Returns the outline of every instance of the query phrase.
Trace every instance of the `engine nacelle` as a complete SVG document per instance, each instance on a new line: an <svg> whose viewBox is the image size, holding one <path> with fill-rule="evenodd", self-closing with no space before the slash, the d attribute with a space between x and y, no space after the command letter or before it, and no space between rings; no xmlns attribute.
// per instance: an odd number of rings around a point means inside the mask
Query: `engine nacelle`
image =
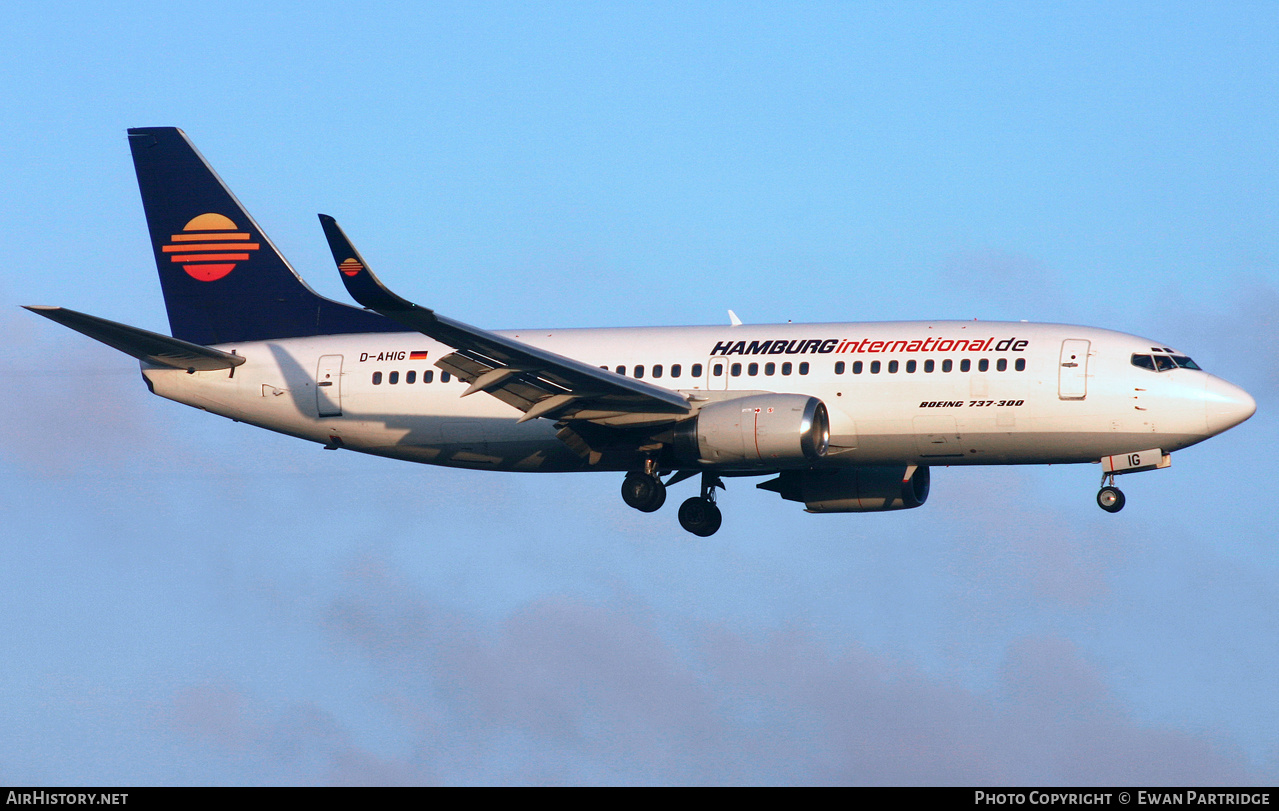
<svg viewBox="0 0 1279 811"><path fill-rule="evenodd" d="M807 395L791 394L764 394L711 403L702 407L696 416L677 425L672 450L681 464L744 468L780 468L805 466L825 456L829 444L830 426L827 410L821 400Z"/></svg>
<svg viewBox="0 0 1279 811"><path fill-rule="evenodd" d="M930 484L930 474L928 466L865 466L821 471L789 471L781 473L779 477L757 485L761 489L777 492L785 499L804 503L808 512L822 513L883 511L914 508L922 505L927 500Z"/></svg>

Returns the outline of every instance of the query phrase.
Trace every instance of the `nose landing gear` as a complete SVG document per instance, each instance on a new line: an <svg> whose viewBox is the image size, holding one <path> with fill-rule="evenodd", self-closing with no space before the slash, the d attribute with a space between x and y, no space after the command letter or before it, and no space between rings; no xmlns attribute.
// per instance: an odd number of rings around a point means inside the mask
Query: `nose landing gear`
<svg viewBox="0 0 1279 811"><path fill-rule="evenodd" d="M1111 513L1116 513L1123 509L1126 500L1123 493L1115 486L1115 475L1167 468L1171 465L1171 455L1157 448L1140 451L1103 457L1100 461L1102 466L1101 488L1097 495L1097 503L1104 510Z"/></svg>
<svg viewBox="0 0 1279 811"><path fill-rule="evenodd" d="M1117 513L1125 507L1126 499L1123 493L1114 484L1114 472L1109 473L1103 473L1102 486L1097 495L1097 503L1104 510L1111 513Z"/></svg>

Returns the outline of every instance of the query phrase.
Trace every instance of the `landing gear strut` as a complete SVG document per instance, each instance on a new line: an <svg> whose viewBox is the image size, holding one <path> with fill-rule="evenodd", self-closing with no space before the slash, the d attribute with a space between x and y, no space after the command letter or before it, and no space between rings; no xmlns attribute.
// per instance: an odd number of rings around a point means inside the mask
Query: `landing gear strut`
<svg viewBox="0 0 1279 811"><path fill-rule="evenodd" d="M722 523L722 514L715 502L715 488L723 489L724 485L718 476L708 473L702 474L701 495L687 500L681 505L678 515L680 524L686 531L701 537L708 537L717 532Z"/></svg>
<svg viewBox="0 0 1279 811"><path fill-rule="evenodd" d="M1114 484L1114 473L1105 473L1102 478L1102 486L1097 495L1097 503L1104 510L1111 513L1116 513L1123 509L1126 502L1124 494Z"/></svg>

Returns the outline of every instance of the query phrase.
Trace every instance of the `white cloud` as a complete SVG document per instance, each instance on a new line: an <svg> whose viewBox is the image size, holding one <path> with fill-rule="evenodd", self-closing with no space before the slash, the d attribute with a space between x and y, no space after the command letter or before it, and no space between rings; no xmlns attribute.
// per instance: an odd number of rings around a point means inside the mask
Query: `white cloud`
<svg viewBox="0 0 1279 811"><path fill-rule="evenodd" d="M688 622L683 641L663 639L650 610L550 598L531 603L496 627L441 608L378 562L362 560L324 619L324 628L375 664L386 679L377 692L389 700L402 722L418 729L414 765L435 774L469 774L476 782L556 782L976 784L1086 783L1091 784L1231 784L1258 780L1239 750L1181 731L1137 725L1107 688L1100 672L1069 639L1055 636L1023 637L1007 650L1001 685L991 693L973 692L853 643L831 652L799 626L756 636Z"/></svg>

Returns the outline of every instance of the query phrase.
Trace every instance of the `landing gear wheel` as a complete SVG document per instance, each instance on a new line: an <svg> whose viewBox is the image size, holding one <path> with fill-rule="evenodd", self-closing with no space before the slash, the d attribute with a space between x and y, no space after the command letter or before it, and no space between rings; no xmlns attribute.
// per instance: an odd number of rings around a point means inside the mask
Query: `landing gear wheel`
<svg viewBox="0 0 1279 811"><path fill-rule="evenodd" d="M708 537L717 532L722 523L722 514L716 504L706 498L698 497L692 497L683 502L679 510L678 516L680 524L686 531L701 537Z"/></svg>
<svg viewBox="0 0 1279 811"><path fill-rule="evenodd" d="M1111 513L1116 513L1123 509L1126 502L1124 494L1116 487L1109 485L1101 488L1097 496L1097 503L1104 510Z"/></svg>
<svg viewBox="0 0 1279 811"><path fill-rule="evenodd" d="M622 485L621 491L623 499L627 505L643 512L653 512L659 510L666 500L666 486L654 476L638 473L627 474Z"/></svg>

